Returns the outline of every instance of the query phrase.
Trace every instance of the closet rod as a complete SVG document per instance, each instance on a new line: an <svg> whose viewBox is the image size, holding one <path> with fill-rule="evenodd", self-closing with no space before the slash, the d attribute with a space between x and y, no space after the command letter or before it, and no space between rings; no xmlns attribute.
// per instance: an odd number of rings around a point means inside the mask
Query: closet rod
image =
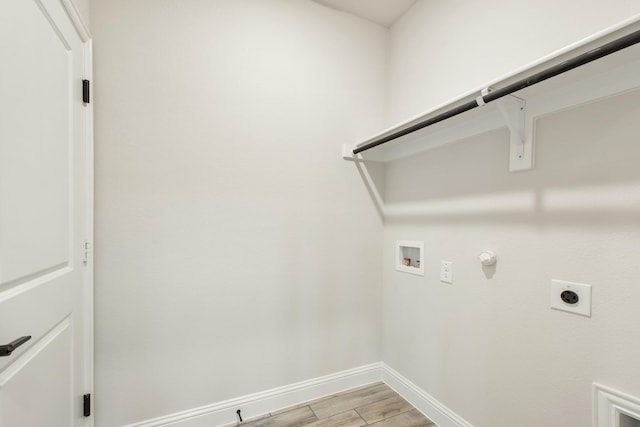
<svg viewBox="0 0 640 427"><path fill-rule="evenodd" d="M513 83L503 88L494 90L475 99L404 129L368 143L353 150L354 155L365 151L450 118L528 87L596 60L636 44L640 42L640 30L634 32L554 66Z"/></svg>

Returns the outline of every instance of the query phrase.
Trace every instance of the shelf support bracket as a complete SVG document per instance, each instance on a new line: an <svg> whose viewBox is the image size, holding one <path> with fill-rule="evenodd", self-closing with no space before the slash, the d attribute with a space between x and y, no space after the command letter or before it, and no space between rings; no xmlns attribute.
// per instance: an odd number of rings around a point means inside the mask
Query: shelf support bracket
<svg viewBox="0 0 640 427"><path fill-rule="evenodd" d="M526 121L527 117L526 110L526 100L510 95L504 98L495 101L510 132L510 155L509 168L510 172L529 170L533 168L533 136L526 133Z"/></svg>
<svg viewBox="0 0 640 427"><path fill-rule="evenodd" d="M529 170L533 168L533 136L532 132L527 133L527 128L532 129L534 123L527 123L527 109L525 100L512 95L508 95L500 99L493 101L499 110L510 132L510 143L509 168L510 172ZM485 105L482 97L491 92L492 88L486 88L481 92L481 96L477 98L479 107Z"/></svg>

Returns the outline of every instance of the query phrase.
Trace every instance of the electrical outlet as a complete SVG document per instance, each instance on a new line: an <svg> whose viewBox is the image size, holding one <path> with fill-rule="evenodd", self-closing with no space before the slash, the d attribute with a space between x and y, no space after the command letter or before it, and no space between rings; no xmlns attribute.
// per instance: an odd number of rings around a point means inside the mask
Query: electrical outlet
<svg viewBox="0 0 640 427"><path fill-rule="evenodd" d="M551 308L554 309L582 315L587 317L591 317L591 285L557 280L551 280Z"/></svg>
<svg viewBox="0 0 640 427"><path fill-rule="evenodd" d="M448 283L452 283L453 271L452 262L446 261L441 261L440 280L442 282Z"/></svg>

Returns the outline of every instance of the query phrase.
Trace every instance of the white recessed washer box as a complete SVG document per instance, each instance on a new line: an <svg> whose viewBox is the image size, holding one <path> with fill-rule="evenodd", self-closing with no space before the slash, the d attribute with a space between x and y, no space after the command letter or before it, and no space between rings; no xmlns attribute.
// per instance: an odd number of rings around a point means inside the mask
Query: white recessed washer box
<svg viewBox="0 0 640 427"><path fill-rule="evenodd" d="M396 243L396 253L395 258L396 270L399 271L424 276L424 242L420 241L414 241L398 240Z"/></svg>

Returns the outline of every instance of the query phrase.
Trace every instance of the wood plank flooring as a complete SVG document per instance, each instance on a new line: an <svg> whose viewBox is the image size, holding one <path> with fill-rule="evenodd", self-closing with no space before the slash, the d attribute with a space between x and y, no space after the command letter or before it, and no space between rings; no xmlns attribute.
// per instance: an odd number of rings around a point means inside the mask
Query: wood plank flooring
<svg viewBox="0 0 640 427"><path fill-rule="evenodd" d="M233 426L254 427L360 427L365 426L388 427L437 427L434 423L424 416L395 392L383 383L378 383L371 385L350 390L299 405L272 413L267 416L235 424Z"/></svg>

